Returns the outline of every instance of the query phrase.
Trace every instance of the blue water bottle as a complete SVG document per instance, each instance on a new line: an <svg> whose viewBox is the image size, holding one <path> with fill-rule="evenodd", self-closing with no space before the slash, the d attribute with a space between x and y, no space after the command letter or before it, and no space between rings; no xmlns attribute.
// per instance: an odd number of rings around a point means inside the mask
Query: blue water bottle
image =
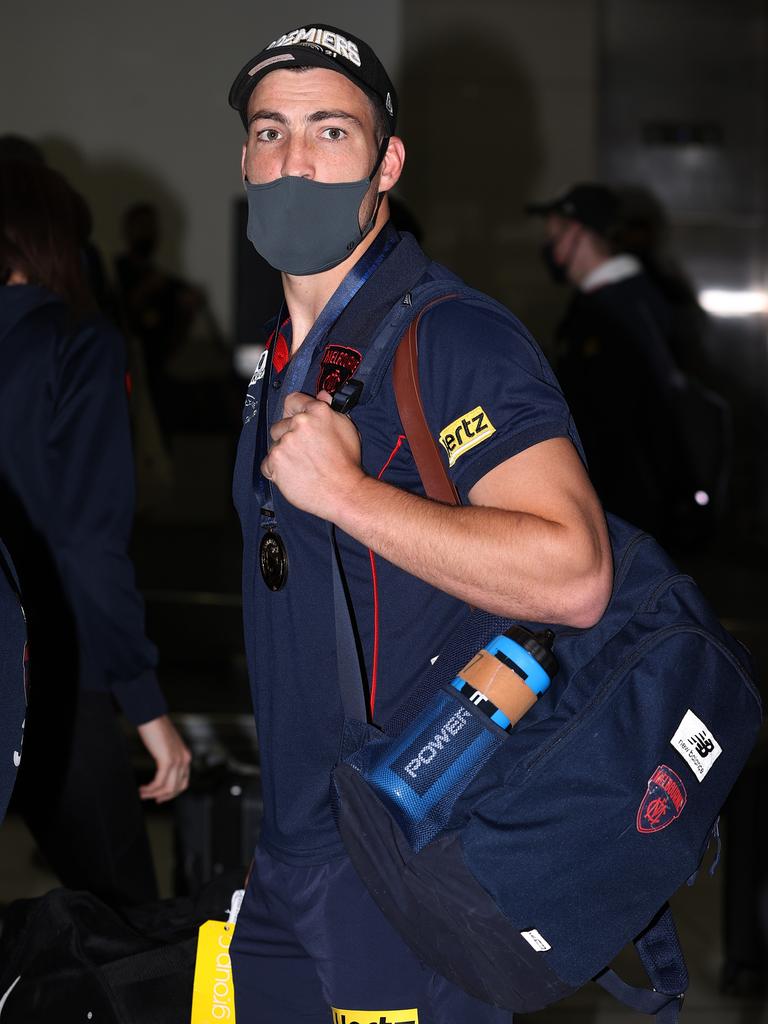
<svg viewBox="0 0 768 1024"><path fill-rule="evenodd" d="M418 851L445 827L456 799L505 740L512 728L548 687L559 666L552 650L554 635L550 630L537 634L515 624L481 649L448 686L434 696L427 707L396 740L374 753L362 773L395 818L414 849Z"/></svg>

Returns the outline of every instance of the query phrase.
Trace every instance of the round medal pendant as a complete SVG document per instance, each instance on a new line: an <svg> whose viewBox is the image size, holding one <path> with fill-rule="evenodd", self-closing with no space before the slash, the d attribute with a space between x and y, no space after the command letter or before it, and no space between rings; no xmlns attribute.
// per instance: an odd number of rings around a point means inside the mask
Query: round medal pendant
<svg viewBox="0 0 768 1024"><path fill-rule="evenodd" d="M270 590L274 592L279 591L285 584L288 572L288 558L285 546L280 535L273 530L269 530L263 537L260 544L259 554L260 570L265 583Z"/></svg>

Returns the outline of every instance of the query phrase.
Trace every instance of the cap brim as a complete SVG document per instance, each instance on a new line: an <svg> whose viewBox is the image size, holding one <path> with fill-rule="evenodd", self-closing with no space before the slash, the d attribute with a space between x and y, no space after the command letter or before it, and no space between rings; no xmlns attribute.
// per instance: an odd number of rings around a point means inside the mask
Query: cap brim
<svg viewBox="0 0 768 1024"><path fill-rule="evenodd" d="M283 69L306 67L320 67L330 69L342 74L347 73L333 59L320 52L305 47L297 48L286 47L262 53L246 64L235 80L230 90L229 99L230 106L239 111L244 120L246 108L251 94L260 80L273 71Z"/></svg>
<svg viewBox="0 0 768 1024"><path fill-rule="evenodd" d="M320 51L304 46L277 48L262 52L246 64L235 80L230 90L228 101L230 106L239 112L247 128L247 106L251 95L256 85L268 74L276 70L307 67L317 67L333 71L344 76L364 92L381 101L365 82L359 79L349 70L333 58Z"/></svg>

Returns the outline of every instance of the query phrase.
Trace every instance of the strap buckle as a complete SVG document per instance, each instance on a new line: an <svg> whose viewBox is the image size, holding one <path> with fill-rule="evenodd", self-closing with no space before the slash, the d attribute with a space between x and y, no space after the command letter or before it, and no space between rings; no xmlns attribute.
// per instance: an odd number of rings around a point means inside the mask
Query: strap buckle
<svg viewBox="0 0 768 1024"><path fill-rule="evenodd" d="M342 414L348 414L357 404L363 391L363 382L354 378L349 380L342 386L337 389L332 398L331 407L333 410Z"/></svg>

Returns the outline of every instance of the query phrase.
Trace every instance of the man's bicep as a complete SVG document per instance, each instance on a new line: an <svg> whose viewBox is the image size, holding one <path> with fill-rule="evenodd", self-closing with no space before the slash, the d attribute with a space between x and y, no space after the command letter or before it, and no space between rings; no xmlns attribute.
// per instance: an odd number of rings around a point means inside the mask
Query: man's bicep
<svg viewBox="0 0 768 1024"><path fill-rule="evenodd" d="M507 459L492 469L473 485L468 494L471 504L528 513L549 521L570 525L580 520L600 525L603 521L602 509L582 463L571 441L563 436L542 441Z"/></svg>

